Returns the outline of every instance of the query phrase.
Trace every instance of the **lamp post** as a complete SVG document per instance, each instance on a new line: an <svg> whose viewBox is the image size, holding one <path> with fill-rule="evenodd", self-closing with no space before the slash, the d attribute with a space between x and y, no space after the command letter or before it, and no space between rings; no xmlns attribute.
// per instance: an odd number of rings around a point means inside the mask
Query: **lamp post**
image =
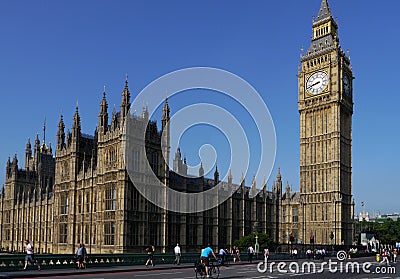
<svg viewBox="0 0 400 279"><path fill-rule="evenodd" d="M336 228L336 198L334 195L333 199L334 207L334 234L333 232L334 238L334 245L336 245L336 235L337 237Z"/></svg>
<svg viewBox="0 0 400 279"><path fill-rule="evenodd" d="M255 247L256 259L258 259L259 249L258 236L258 232L256 232L255 235Z"/></svg>
<svg viewBox="0 0 400 279"><path fill-rule="evenodd" d="M304 246L305 242L305 237L304 237L306 229L305 231L305 204L305 203L303 199L301 197L300 202L300 203L302 210L302 243Z"/></svg>

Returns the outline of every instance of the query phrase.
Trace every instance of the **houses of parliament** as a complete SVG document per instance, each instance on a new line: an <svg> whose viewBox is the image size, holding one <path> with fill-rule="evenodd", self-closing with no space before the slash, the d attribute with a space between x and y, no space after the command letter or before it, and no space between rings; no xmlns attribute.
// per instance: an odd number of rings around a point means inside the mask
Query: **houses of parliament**
<svg viewBox="0 0 400 279"><path fill-rule="evenodd" d="M352 146L353 76L349 58L342 50L339 41L338 26L332 15L327 0L322 0L318 14L312 22L312 40L309 48L302 56L297 74L298 80L298 108L300 115L300 192L294 192L289 185L283 186L282 177L279 170L270 192L264 184L262 190L255 196L250 195L251 187L246 186L243 178L232 196L216 207L203 212L193 213L180 213L168 211L153 204L141 195L130 180L124 161L124 133L131 102L128 79L123 87L119 112L114 110L109 118L107 100L105 91L100 102L97 127L93 135L84 134L81 129L81 120L77 106L71 129L66 129L62 115L59 121L54 149L37 135L32 145L28 138L22 165L15 156L7 161L5 184L0 193L0 247L7 251L23 251L23 240L28 239L33 243L35 251L41 253L74 253L77 242L85 243L90 253L113 253L142 252L145 245L155 244L159 251L170 251L179 242L184 251L197 251L204 244L211 243L216 247L232 247L234 241L255 231L266 233L279 243L289 243L289 234L293 235L296 243L335 244L352 244L354 205L352 197ZM146 158L160 181L165 181L166 186L185 192L206 190L220 183L219 174L216 168L212 179L204 177L204 170L200 167L198 177L187 176L187 165L178 147L175 154L173 169L169 169L163 158L161 143L164 128L169 130L170 108L167 98L162 109L162 127L158 127L156 122L150 119L145 107L141 114L133 119L137 125L146 125L146 154L139 154L142 158ZM231 172L226 183L232 184Z"/></svg>

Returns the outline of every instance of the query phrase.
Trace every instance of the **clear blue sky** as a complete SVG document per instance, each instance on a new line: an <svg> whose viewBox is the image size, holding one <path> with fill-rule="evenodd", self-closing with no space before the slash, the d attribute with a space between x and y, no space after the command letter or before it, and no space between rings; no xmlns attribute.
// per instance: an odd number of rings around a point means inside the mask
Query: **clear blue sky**
<svg viewBox="0 0 400 279"><path fill-rule="evenodd" d="M0 118L2 122L0 149L0 180L4 182L6 158L17 153L22 167L26 137L34 138L36 132L41 133L44 115L47 117L47 139L54 144L59 114L63 113L67 128L71 126L75 105L78 99L84 133L92 134L96 126L103 86L107 86L110 115L114 104L119 107L125 74L129 73L130 89L133 97L151 81L169 72L187 67L202 66L221 68L241 76L260 92L272 115L277 133L277 154L273 177L279 165L283 176L297 191L299 187L299 117L297 109L297 69L301 47L309 48L312 16L317 14L321 0L296 1L183 1L1 1L0 6ZM349 1L329 0L333 15L338 18L340 41L343 49L350 49L354 76L353 159L353 189L357 212L361 209L361 201L365 201L365 210L387 212L400 211L398 204L400 163L398 159L400 154L399 107L400 97L398 85L400 70L398 15L400 2L396 0L389 1L355 0ZM190 162L192 151L187 143L184 150ZM172 113L180 104L178 100L171 100ZM251 174L245 178L250 184ZM272 176L267 184L271 188Z"/></svg>

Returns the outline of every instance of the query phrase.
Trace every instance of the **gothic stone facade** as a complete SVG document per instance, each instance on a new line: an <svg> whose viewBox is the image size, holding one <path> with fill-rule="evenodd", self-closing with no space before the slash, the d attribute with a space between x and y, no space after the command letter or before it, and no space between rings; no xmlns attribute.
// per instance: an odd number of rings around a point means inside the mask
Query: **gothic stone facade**
<svg viewBox="0 0 400 279"><path fill-rule="evenodd" d="M58 126L56 154L53 158L51 147L36 139L33 156L29 141L26 149L24 169L19 169L17 158L8 161L6 171L6 182L0 197L0 245L9 250L22 250L22 239L29 238L34 242L36 251L52 253L72 253L76 242L83 242L87 244L91 253L141 252L144 245L155 244L163 251L169 250L179 241L187 252L195 250L207 242L226 247L231 246L233 241L256 230L265 232L281 243L288 243L290 233L294 236L296 242L309 243L312 235L316 244L352 244L354 202L352 198L351 164L353 96L352 82L353 78L350 60L341 49L337 31L338 27L330 11L327 0L322 0L318 15L313 22L313 34L311 46L301 60L298 73L298 104L300 116L300 192L293 192L289 186L282 193L282 179L279 171L270 193L264 186L260 194L253 198L249 198L250 188L245 186L244 179L233 196L216 208L198 214L181 214L166 211L150 203L139 193L129 179L123 160L125 123L130 104L130 96L127 81L123 90L120 112L114 111L109 125L108 106L105 95L101 102L97 129L92 137L82 133L78 108L75 113L72 129L66 133L62 117ZM138 158L146 158L159 178L168 187L182 191L204 191L220 182L217 170L213 180L204 177L204 171L200 167L198 179L179 175L186 172L187 166L178 149L175 155L174 171L170 171L163 161L162 151L170 155L168 150L161 150L161 140L169 144L169 108L167 100L163 109L161 132L154 121L149 121L146 108L135 120L138 127L148 124L146 136L146 154L137 154ZM138 163L136 171L140 172L141 167ZM231 174L228 183L232 181Z"/></svg>
<svg viewBox="0 0 400 279"><path fill-rule="evenodd" d="M306 54L302 56L301 63L298 74L298 107L300 115L300 194L302 225L302 238L306 240L313 236L316 243L352 244L353 214L354 202L352 198L352 125L353 103L352 85L353 77L350 59L342 50L339 43L338 26L331 13L327 0L323 0L318 15L313 22L313 32L311 44Z"/></svg>
<svg viewBox="0 0 400 279"><path fill-rule="evenodd" d="M265 184L262 191L254 198L249 197L250 188L245 186L244 179L233 196L217 207L204 212L192 214L183 214L167 211L152 204L139 193L130 180L124 164L124 127L130 104L130 93L127 80L122 94L120 112L113 111L110 124L108 117L108 106L105 93L101 102L97 128L93 136L82 134L80 116L77 107L73 120L72 129L66 132L62 115L58 125L57 144L54 158L50 147L36 139L33 157L29 141L26 147L25 169L19 169L17 158L7 164L7 171L6 183L0 198L0 231L1 247L9 251L23 251L23 239L30 239L33 243L36 251L42 253L73 253L78 242L85 243L90 253L109 253L142 252L145 245L155 244L159 251L170 251L179 241L184 251L197 251L203 245L209 242L219 247L231 247L234 241L256 230L277 236L279 223L277 217L279 210L280 191L267 192ZM162 156L161 143L162 131L170 128L166 124L169 119L169 107L167 99L163 109L161 132L155 121L149 121L147 109L145 107L141 115L134 118L134 125L147 125L146 142L146 154L137 154L138 157L147 159L160 180L173 189L189 192L206 190L220 182L218 171L214 172L214 179L205 178L203 168L199 169L199 178L178 175L187 171L186 161L178 149L175 155L174 168L176 172L168 170ZM228 183L232 183L232 175L229 175ZM138 163L137 172L142 168Z"/></svg>

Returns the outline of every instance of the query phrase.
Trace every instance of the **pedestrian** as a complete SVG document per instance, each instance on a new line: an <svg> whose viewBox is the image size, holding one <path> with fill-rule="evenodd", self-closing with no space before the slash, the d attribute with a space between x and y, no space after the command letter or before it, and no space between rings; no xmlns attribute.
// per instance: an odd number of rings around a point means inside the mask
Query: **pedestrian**
<svg viewBox="0 0 400 279"><path fill-rule="evenodd" d="M235 263L237 259L238 250L237 250L236 246L233 246L231 253L233 258L233 262Z"/></svg>
<svg viewBox="0 0 400 279"><path fill-rule="evenodd" d="M237 258L240 263L241 261L240 255L240 251L239 247L235 247L237 248Z"/></svg>
<svg viewBox="0 0 400 279"><path fill-rule="evenodd" d="M311 255L312 253L310 249L309 249L306 251L307 259L311 259Z"/></svg>
<svg viewBox="0 0 400 279"><path fill-rule="evenodd" d="M250 263L252 263L254 252L254 250L252 246L249 246L247 250L248 258Z"/></svg>
<svg viewBox="0 0 400 279"><path fill-rule="evenodd" d="M85 268L84 261L86 256L86 249L83 244L79 243L77 245L77 251L75 257L77 261L77 269L83 269Z"/></svg>
<svg viewBox="0 0 400 279"><path fill-rule="evenodd" d="M293 256L296 260L297 258L298 252L296 248L293 250Z"/></svg>
<svg viewBox="0 0 400 279"><path fill-rule="evenodd" d="M154 258L155 247L156 246L152 245L148 247L147 247L145 251L147 252L148 256L148 258L145 265L147 267L150 263L153 267L155 266L153 258Z"/></svg>
<svg viewBox="0 0 400 279"><path fill-rule="evenodd" d="M226 261L226 258L227 254L225 250L226 249L221 248L219 252L219 254L221 258L221 265L224 265Z"/></svg>
<svg viewBox="0 0 400 279"><path fill-rule="evenodd" d="M175 259L174 264L180 265L181 251L181 247L180 249L179 243L177 243L175 248L174 249Z"/></svg>
<svg viewBox="0 0 400 279"><path fill-rule="evenodd" d="M39 271L41 270L41 266L40 265L36 260L35 262L34 255L34 251L33 247L30 243L29 240L25 240L24 242L26 254L25 259L25 264L23 270L26 270L27 268L28 263L29 261L32 265L36 264Z"/></svg>
<svg viewBox="0 0 400 279"><path fill-rule="evenodd" d="M398 250L396 249L394 249L393 256L393 262L395 263L397 258Z"/></svg>
<svg viewBox="0 0 400 279"><path fill-rule="evenodd" d="M265 248L263 252L264 257L264 261L267 262L269 257L269 249L267 248Z"/></svg>
<svg viewBox="0 0 400 279"><path fill-rule="evenodd" d="M383 250L382 255L383 260L379 263L381 264L386 263L387 265L391 264L389 263L388 252L385 248L385 250Z"/></svg>
<svg viewBox="0 0 400 279"><path fill-rule="evenodd" d="M87 251L85 246L82 242L81 246L82 244L84 258L83 265L82 269L83 268L84 269L86 268L86 264L88 257Z"/></svg>

